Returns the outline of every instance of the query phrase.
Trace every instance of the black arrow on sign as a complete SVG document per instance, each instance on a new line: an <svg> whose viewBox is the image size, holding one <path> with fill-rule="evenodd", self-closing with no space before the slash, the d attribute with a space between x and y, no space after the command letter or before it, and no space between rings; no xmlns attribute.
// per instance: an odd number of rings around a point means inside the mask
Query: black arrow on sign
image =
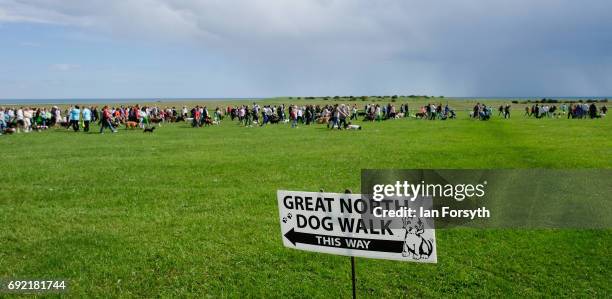
<svg viewBox="0 0 612 299"><path fill-rule="evenodd" d="M293 228L284 235L294 246L298 243L311 245L324 246L338 248L346 248L370 251L401 253L403 252L403 241L384 240L374 239L369 239L333 236L296 232ZM370 241L368 248L357 248L354 246L349 246L346 240L366 241ZM325 243L318 240L321 238L335 238L340 239L340 246L336 246L330 242Z"/></svg>

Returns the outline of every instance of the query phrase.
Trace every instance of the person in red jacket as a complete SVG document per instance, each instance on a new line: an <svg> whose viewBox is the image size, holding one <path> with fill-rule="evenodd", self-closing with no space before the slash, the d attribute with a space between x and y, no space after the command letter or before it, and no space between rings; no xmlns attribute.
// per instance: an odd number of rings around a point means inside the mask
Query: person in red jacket
<svg viewBox="0 0 612 299"><path fill-rule="evenodd" d="M111 114L109 111L108 106L104 106L102 113L100 128L100 134L103 134L103 130L107 127L114 133L116 132L115 128L112 126L111 119Z"/></svg>
<svg viewBox="0 0 612 299"><path fill-rule="evenodd" d="M201 122L200 121L201 117L201 113L199 108L197 105L194 113L194 117L192 126L195 127L200 127Z"/></svg>

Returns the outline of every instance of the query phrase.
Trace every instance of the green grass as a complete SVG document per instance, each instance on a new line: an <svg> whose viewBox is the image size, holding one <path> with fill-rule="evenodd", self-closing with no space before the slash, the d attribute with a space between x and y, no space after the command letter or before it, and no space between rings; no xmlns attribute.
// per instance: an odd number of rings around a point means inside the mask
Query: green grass
<svg viewBox="0 0 612 299"><path fill-rule="evenodd" d="M162 127L152 135L122 129L116 134L87 134L61 130L0 137L3 161L0 194L0 277L67 278L71 282L69 296L112 296L269 297L350 297L350 258L287 249L282 246L275 195L277 189L340 192L346 188L359 190L361 168L564 168L612 168L611 120L524 119L517 116L510 120L472 121L461 115L459 120L447 121L396 120L379 123L364 123L362 131L330 131L319 125L291 129L286 125L246 129L228 121L217 127L194 129L183 123ZM610 297L611 230L498 230L450 229L437 231L438 265L428 265L357 258L358 295L371 297L524 296Z"/></svg>

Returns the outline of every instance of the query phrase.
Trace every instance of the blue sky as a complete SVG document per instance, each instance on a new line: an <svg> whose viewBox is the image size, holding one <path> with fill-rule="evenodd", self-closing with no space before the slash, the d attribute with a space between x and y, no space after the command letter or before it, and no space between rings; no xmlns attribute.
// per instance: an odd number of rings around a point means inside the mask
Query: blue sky
<svg viewBox="0 0 612 299"><path fill-rule="evenodd" d="M272 0L89 0L0 0L0 98L128 98L151 97L260 97L290 95L331 95L423 94L453 96L612 96L612 19L607 15L612 9L612 1L596 0L575 1L563 0L515 1L455 0L414 1L410 0L308 0L294 1Z"/></svg>

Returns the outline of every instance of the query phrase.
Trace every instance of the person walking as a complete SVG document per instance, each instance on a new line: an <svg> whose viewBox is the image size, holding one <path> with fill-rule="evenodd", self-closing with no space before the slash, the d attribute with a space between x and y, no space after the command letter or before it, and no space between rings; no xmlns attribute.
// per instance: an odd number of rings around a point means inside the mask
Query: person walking
<svg viewBox="0 0 612 299"><path fill-rule="evenodd" d="M103 130L108 127L113 133L117 133L111 122L111 114L108 108L108 106L104 106L102 110L101 121L100 119L101 124L100 129L100 134L103 134Z"/></svg>
<svg viewBox="0 0 612 299"><path fill-rule="evenodd" d="M244 126L247 127L252 127L252 115L254 112L253 110L249 110L249 109L248 105L245 105L244 110Z"/></svg>
<svg viewBox="0 0 612 299"><path fill-rule="evenodd" d="M349 115L348 107L345 104L341 104L338 110L338 129L341 129L348 125L346 120Z"/></svg>
<svg viewBox="0 0 612 299"><path fill-rule="evenodd" d="M76 132L79 131L80 110L80 107L77 105L74 105L76 106L72 108L70 112L70 122L74 131Z"/></svg>
<svg viewBox="0 0 612 299"><path fill-rule="evenodd" d="M296 106L291 106L290 109L291 124L291 128L297 128L298 121L297 108Z"/></svg>
<svg viewBox="0 0 612 299"><path fill-rule="evenodd" d="M350 119L351 121L353 120L357 120L358 115L358 111L357 106L355 103L352 108L352 111Z"/></svg>
<svg viewBox="0 0 612 299"><path fill-rule="evenodd" d="M330 108L331 112L331 116L329 121L328 124L328 128L334 129L334 128L337 124L339 116L338 108L339 110L339 108L337 104Z"/></svg>
<svg viewBox="0 0 612 299"><path fill-rule="evenodd" d="M6 115L4 107L0 107L0 135L2 134L7 126L5 119L5 115Z"/></svg>
<svg viewBox="0 0 612 299"><path fill-rule="evenodd" d="M591 119L597 118L597 108L595 104L593 103L592 102L589 106L588 110L588 114Z"/></svg>
<svg viewBox="0 0 612 299"><path fill-rule="evenodd" d="M90 123L92 119L92 112L89 108L85 107L84 107L82 112L83 124L84 132L89 132L90 124Z"/></svg>

